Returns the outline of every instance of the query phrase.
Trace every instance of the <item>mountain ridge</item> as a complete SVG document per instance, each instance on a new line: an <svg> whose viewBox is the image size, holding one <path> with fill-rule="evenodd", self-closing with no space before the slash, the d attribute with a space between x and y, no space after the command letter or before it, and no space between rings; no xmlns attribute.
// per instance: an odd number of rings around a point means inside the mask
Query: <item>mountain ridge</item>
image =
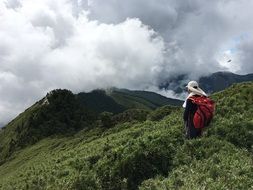
<svg viewBox="0 0 253 190"><path fill-rule="evenodd" d="M247 82L248 81L253 81L253 73L250 73L245 75L241 75L230 72L223 71L219 71L219 72L212 73L206 76L203 76L197 79L198 83L199 81L199 86L205 91L210 94L216 92L223 90L235 83ZM185 89L185 87L189 79L188 75L187 74L183 74L176 77L166 81L162 82L159 86L160 89L172 90L177 94L178 94L182 93Z"/></svg>
<svg viewBox="0 0 253 190"><path fill-rule="evenodd" d="M92 127L96 120L102 119L102 125L110 125L133 119L141 120L148 112L147 110L152 110L165 105L170 105L171 102L178 104L183 103L179 100L173 100L152 92L123 90L120 89L114 90L108 95L105 90L94 90L88 93L83 93L73 94L71 91L63 89L57 89L48 93L45 97L38 101L15 118L0 130L0 163L2 163L12 155L16 150L21 149L27 146L35 143L46 137L54 135L65 135L68 133L75 133L83 129ZM113 114L120 114L111 120L107 121L110 114L101 114L104 112L109 112ZM157 101L156 105L152 102ZM132 109L130 113L128 109ZM30 139L25 137L30 136ZM125 103L126 98L128 102ZM122 99L124 103L122 105Z"/></svg>

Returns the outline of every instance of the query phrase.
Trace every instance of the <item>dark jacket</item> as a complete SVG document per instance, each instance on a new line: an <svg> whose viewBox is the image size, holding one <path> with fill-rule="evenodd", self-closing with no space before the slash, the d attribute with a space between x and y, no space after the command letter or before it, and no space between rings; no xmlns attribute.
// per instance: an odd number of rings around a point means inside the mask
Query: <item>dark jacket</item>
<svg viewBox="0 0 253 190"><path fill-rule="evenodd" d="M197 110L197 105L193 103L191 99L187 99L186 106L183 117L185 123L186 137L187 138L189 139L199 137L202 135L202 129L196 129L194 126L193 121L193 117L195 113ZM197 97L199 96L197 95L193 95Z"/></svg>

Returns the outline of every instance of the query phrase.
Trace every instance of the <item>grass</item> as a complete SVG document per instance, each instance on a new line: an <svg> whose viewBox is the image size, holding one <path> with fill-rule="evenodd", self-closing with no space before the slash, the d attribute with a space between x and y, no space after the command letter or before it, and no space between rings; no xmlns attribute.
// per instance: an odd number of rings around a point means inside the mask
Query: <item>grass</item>
<svg viewBox="0 0 253 190"><path fill-rule="evenodd" d="M134 190L138 188L142 190L175 189L253 189L252 143L253 125L253 96L253 82L234 85L224 91L215 94L211 97L217 102L216 115L209 129L205 130L204 137L200 139L185 140L182 118L183 109L164 106L152 112L147 112L147 119L133 122L129 120L119 123L108 129L94 126L94 128L86 128L72 135L56 135L45 138L32 145L14 152L10 159L0 166L0 189L97 189L113 190L124 189Z"/></svg>

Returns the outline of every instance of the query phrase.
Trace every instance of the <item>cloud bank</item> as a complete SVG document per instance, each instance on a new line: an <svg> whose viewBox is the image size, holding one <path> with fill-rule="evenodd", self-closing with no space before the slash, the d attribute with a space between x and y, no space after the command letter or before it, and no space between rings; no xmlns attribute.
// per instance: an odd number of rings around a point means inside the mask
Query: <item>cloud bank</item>
<svg viewBox="0 0 253 190"><path fill-rule="evenodd" d="M253 72L252 62L252 39L253 24L247 21L252 16L251 9L253 3L245 0L203 1L196 0L190 1L162 0L132 0L126 1L106 0L91 0L87 1L77 0L5 0L0 2L0 118L0 122L7 122L17 114L45 95L49 91L56 88L66 88L75 92L88 91L97 88L104 88L112 86L134 89L151 89L155 91L159 83L171 77L182 74L188 74L190 79L221 70L231 71L243 74ZM229 65L225 57L233 60ZM174 96L173 92L167 92L167 96ZM166 95L166 91L161 93Z"/></svg>

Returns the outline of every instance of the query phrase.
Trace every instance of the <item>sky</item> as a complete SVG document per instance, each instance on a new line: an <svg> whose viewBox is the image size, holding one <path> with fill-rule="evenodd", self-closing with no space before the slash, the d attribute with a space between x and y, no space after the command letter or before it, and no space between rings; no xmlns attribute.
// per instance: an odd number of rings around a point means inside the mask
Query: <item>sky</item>
<svg viewBox="0 0 253 190"><path fill-rule="evenodd" d="M239 74L253 73L253 22L251 22L253 1L243 0L186 0L182 1L174 0L56 0L0 0L0 123L6 123L32 104L47 94L50 90L58 88L66 88L71 90L75 93L100 88L112 87L158 91L157 87L161 82L182 74L187 74L190 81L217 71L230 71ZM176 97L172 91L162 91L161 94L171 97Z"/></svg>

